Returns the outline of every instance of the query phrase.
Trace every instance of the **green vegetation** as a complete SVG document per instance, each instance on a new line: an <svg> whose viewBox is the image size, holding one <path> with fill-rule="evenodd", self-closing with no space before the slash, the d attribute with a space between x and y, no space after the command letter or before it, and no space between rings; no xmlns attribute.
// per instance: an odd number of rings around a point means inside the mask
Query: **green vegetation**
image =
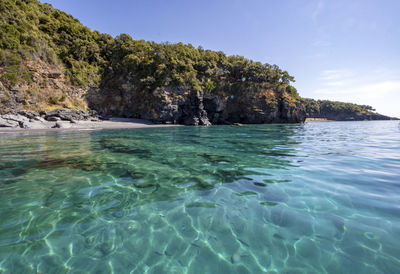
<svg viewBox="0 0 400 274"><path fill-rule="evenodd" d="M50 96L49 103L53 105L57 105L61 103L62 102L64 102L67 97L65 94L61 94L63 95L57 96L58 95L51 97Z"/></svg>
<svg viewBox="0 0 400 274"><path fill-rule="evenodd" d="M99 85L112 86L114 81L122 79L128 79L143 90L151 90L160 86L167 86L183 88L189 88L222 94L236 94L242 92L256 92L262 90L273 89L285 92L295 99L299 99L296 89L289 84L295 79L277 66L252 61L240 56L227 56L222 52L217 52L179 43L175 44L150 42L132 39L128 34L122 34L114 38L109 35L90 30L70 15L53 8L48 4L43 4L35 0L1 0L0 5L0 65L3 69L0 78L14 84L20 81L30 81L30 75L24 65L24 61L39 58L50 64L65 66L65 73L71 84L79 86L92 85Z"/></svg>
<svg viewBox="0 0 400 274"><path fill-rule="evenodd" d="M334 101L324 100L316 100L308 98L303 98L302 100L306 108L306 116L313 118L320 118L325 117L329 114L335 114L333 113L340 114L370 114L375 112L375 109L370 106L366 105L359 105L351 103L347 103Z"/></svg>
<svg viewBox="0 0 400 274"><path fill-rule="evenodd" d="M42 4L35 0L1 0L0 5L0 64L8 74L2 74L2 78L12 82L19 81L30 81L24 70L24 61L39 58L50 64L56 64L61 63L65 65L67 74L72 83L78 85L93 84L99 81L100 77L99 71L104 61L100 56L97 41L101 36L98 32L94 32L80 24L78 20L67 14L53 8L47 4Z"/></svg>

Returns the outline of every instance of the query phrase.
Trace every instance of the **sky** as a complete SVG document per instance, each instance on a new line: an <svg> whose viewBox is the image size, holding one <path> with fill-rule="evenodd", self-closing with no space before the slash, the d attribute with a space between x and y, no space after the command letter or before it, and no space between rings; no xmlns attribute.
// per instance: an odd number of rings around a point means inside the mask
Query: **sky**
<svg viewBox="0 0 400 274"><path fill-rule="evenodd" d="M224 52L228 55L241 55L253 60L277 65L295 77L294 85L302 97L318 99L325 99L371 105L380 113L400 118L400 0L225 0L55 0L41 0L72 15L89 28L116 36L121 33L128 33L135 39L160 42L183 42L209 49Z"/></svg>

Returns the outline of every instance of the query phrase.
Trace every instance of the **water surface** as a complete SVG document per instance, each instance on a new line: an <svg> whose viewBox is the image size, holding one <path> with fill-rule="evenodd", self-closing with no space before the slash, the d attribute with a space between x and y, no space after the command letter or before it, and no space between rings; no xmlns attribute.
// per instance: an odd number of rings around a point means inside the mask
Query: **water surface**
<svg viewBox="0 0 400 274"><path fill-rule="evenodd" d="M122 130L4 134L0 135L0 273L302 273L400 273L400 132L398 121L379 122L334 122L308 123L304 125L269 125L190 127Z"/></svg>

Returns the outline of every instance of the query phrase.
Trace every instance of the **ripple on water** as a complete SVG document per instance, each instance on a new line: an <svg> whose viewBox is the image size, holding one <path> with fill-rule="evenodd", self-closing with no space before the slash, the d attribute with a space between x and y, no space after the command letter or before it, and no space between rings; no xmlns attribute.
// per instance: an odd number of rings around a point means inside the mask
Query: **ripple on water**
<svg viewBox="0 0 400 274"><path fill-rule="evenodd" d="M400 224L398 183L400 162L399 130L395 122L310 123L303 125L272 125L192 127L72 132L61 134L0 135L0 273L65 273L69 271L88 273L104 272L127 273L282 273L351 273L400 273Z"/></svg>

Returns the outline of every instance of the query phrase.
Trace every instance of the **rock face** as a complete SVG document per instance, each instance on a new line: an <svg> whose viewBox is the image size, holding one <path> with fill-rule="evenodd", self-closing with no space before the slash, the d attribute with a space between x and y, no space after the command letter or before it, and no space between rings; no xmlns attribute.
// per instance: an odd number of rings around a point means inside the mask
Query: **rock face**
<svg viewBox="0 0 400 274"><path fill-rule="evenodd" d="M72 122L83 120L99 121L99 117L95 111L92 111L88 113L80 110L57 109L48 113L41 111L40 113L31 111L26 111L22 110L11 114L6 114L0 115L0 127L19 128L28 128L37 129L48 128L48 122L68 121ZM59 123L55 123L54 127L61 127Z"/></svg>
<svg viewBox="0 0 400 274"><path fill-rule="evenodd" d="M118 89L102 89L98 88L89 90L86 96L89 107L96 110L103 115L121 116L147 119L157 123L167 123L193 125L227 124L240 123L252 123L256 124L265 123L295 123L304 122L305 118L305 110L303 104L293 99L286 94L279 94L271 90L253 93L244 91L239 95L233 96L219 95L214 93L194 90L186 90L183 88L172 89L167 87L156 88L153 92L136 90L135 85L127 83L123 83Z"/></svg>
<svg viewBox="0 0 400 274"><path fill-rule="evenodd" d="M9 114L4 115L0 116L0 127L13 127L11 128L23 127L24 122L29 121L26 117L19 115Z"/></svg>
<svg viewBox="0 0 400 274"><path fill-rule="evenodd" d="M87 106L82 96L87 92L88 87L77 87L68 82L65 76L64 68L60 65L51 65L38 58L33 61L24 61L24 65L29 72L30 78L29 82L23 81L14 84L9 81L5 81L0 77L0 114L12 113L18 110L25 109L45 109L58 107L61 108L72 108L85 110ZM2 73L2 68L0 65L0 76Z"/></svg>
<svg viewBox="0 0 400 274"><path fill-rule="evenodd" d="M88 120L97 119L97 113L94 111L89 112L85 112L81 110L60 109L56 109L56 110L46 113L45 112L44 118L49 121L53 121L64 120L68 121L81 120Z"/></svg>
<svg viewBox="0 0 400 274"><path fill-rule="evenodd" d="M304 122L305 117L305 113L303 105L284 94L279 95L277 92L269 91L263 91L265 92L249 93L242 93L241 95L237 96L224 97L216 95L209 95L205 101L205 108L213 124L236 123L252 124L273 123L297 123Z"/></svg>
<svg viewBox="0 0 400 274"><path fill-rule="evenodd" d="M66 80L62 67L48 64L40 59L36 61L26 61L25 65L31 74L31 81L13 85L0 79L0 114L18 115L12 117L2 116L0 127L28 127L24 119L42 119L53 122L64 120L68 121L81 120L95 120L101 118L94 113L85 112L88 108L96 111L103 116L113 116L146 119L156 123L169 123L174 124L197 125L244 123L293 123L304 122L305 114L303 105L284 93L280 94L272 90L255 92L247 88L243 89L235 95L223 95L216 93L179 87L172 88L166 86L158 87L153 90L143 90L134 79L120 79L116 77L101 87L93 86L75 87ZM60 108L49 112L36 113L25 109L53 109L57 107Z"/></svg>

